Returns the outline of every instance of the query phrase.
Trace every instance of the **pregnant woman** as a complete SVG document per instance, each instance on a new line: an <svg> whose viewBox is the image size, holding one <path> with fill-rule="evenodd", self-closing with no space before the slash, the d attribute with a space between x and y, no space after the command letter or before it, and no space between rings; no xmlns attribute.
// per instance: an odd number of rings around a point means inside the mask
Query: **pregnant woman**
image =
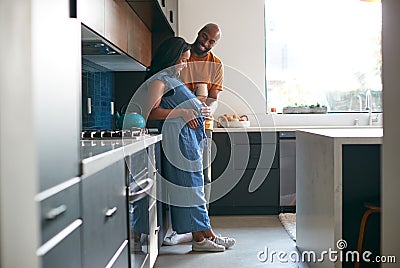
<svg viewBox="0 0 400 268"><path fill-rule="evenodd" d="M205 203L202 158L203 149L207 140L205 135L203 115L207 115L207 111L196 97L183 83L179 78L180 71L186 67L190 54L190 45L183 39L176 36L163 42L153 58L146 83L148 90L148 120L161 120L159 128L163 136L162 144L163 158L162 164L168 192L171 211L172 228L179 234L193 233L192 251L200 251L221 252L235 244L235 239L226 237L216 236L211 227L209 218Z"/></svg>

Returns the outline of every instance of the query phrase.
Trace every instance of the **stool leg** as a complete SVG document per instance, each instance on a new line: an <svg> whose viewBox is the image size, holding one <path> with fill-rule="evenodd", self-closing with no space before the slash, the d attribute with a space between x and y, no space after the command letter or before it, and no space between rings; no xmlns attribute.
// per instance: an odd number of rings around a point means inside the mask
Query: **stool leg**
<svg viewBox="0 0 400 268"><path fill-rule="evenodd" d="M361 221L360 228L358 243L357 250L359 254L360 258L361 257L363 244L364 237L367 220L370 215L374 213L380 212L380 209L368 209L364 214ZM359 268L361 263L356 261L355 266L355 268ZM361 259L360 260L361 262Z"/></svg>

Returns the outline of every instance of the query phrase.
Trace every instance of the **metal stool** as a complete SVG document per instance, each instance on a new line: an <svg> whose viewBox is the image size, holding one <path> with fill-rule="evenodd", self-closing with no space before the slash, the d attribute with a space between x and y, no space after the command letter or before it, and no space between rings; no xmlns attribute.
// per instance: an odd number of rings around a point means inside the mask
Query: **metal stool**
<svg viewBox="0 0 400 268"><path fill-rule="evenodd" d="M367 221L369 216L374 213L379 213L381 212L381 208L379 202L365 202L363 207L367 208L367 209L363 215L361 222L359 234L357 250L360 255L362 252L363 243ZM360 262L356 262L355 264L355 268L359 268L360 266Z"/></svg>

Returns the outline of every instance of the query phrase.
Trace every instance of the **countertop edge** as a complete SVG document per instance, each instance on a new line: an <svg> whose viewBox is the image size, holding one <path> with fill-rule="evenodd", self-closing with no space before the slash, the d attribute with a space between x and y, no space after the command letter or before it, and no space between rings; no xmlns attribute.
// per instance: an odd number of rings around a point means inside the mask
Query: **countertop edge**
<svg viewBox="0 0 400 268"><path fill-rule="evenodd" d="M145 148L162 140L162 134L158 134L153 136L144 138L135 142L128 142L130 143L123 146L100 154L87 158L83 159L81 162L81 176L86 177L91 175L122 159L126 156L131 155Z"/></svg>
<svg viewBox="0 0 400 268"><path fill-rule="evenodd" d="M213 133L235 132L266 132L287 131L293 131L305 129L378 129L383 127L381 126L321 126L316 125L312 126L269 126L241 128L215 128L214 126Z"/></svg>
<svg viewBox="0 0 400 268"><path fill-rule="evenodd" d="M302 133L308 135L314 135L330 139L334 139L336 143L341 144L383 144L383 128L360 129L356 128L357 129L301 129L297 130L297 136Z"/></svg>

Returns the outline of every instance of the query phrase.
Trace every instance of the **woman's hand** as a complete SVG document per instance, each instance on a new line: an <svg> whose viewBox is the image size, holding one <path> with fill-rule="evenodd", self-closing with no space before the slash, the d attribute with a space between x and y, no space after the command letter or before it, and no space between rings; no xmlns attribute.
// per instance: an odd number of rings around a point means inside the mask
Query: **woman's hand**
<svg viewBox="0 0 400 268"><path fill-rule="evenodd" d="M200 125L199 121L197 119L198 114L195 110L191 109L181 109L181 115L184 120L188 125L190 128L195 129Z"/></svg>

